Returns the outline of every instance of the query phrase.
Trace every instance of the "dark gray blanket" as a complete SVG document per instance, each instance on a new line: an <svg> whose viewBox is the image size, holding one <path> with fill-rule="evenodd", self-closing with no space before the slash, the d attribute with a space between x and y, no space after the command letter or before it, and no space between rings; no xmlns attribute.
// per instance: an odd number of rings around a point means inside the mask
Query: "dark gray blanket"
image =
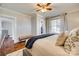
<svg viewBox="0 0 79 59"><path fill-rule="evenodd" d="M39 39L43 38L54 35L55 34L44 34L42 35L34 36L28 40L25 46L26 47L29 49L31 49L35 41Z"/></svg>

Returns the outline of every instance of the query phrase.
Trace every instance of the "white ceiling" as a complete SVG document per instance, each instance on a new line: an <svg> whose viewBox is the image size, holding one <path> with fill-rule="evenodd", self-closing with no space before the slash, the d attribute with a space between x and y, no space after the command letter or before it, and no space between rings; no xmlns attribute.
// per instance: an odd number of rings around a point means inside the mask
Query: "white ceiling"
<svg viewBox="0 0 79 59"><path fill-rule="evenodd" d="M49 16L53 16L58 15L62 13L69 12L79 11L79 3L53 3L54 8L55 9L49 12L43 13L39 13L42 14L44 16L48 17ZM1 7L6 8L19 12L26 14L31 14L32 15L36 13L35 8L35 3L2 3L1 5L0 3Z"/></svg>

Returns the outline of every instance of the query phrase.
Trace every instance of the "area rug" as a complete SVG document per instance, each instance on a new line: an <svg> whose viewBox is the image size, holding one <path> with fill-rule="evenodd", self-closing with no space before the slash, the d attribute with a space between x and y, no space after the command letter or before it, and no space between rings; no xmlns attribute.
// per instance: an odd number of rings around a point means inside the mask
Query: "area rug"
<svg viewBox="0 0 79 59"><path fill-rule="evenodd" d="M5 56L23 56L23 49L25 48L18 50L14 52L8 54Z"/></svg>

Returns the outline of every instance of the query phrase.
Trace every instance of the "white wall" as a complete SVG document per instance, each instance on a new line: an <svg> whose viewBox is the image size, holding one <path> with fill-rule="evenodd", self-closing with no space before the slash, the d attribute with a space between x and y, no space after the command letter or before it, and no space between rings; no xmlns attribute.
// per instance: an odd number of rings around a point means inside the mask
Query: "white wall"
<svg viewBox="0 0 79 59"><path fill-rule="evenodd" d="M37 32L36 26L37 28L36 21L37 15L36 14L32 15L31 20L31 27L32 31L31 29L32 35L36 35L36 30Z"/></svg>
<svg viewBox="0 0 79 59"><path fill-rule="evenodd" d="M17 24L16 22L17 26L17 37L19 37L19 35L30 35L31 33L31 17L23 16L24 15L21 15L17 16L17 18L19 20L16 20Z"/></svg>
<svg viewBox="0 0 79 59"><path fill-rule="evenodd" d="M68 13L67 18L68 25L68 29L69 33L72 29L79 27L79 11L75 11L77 12Z"/></svg>
<svg viewBox="0 0 79 59"><path fill-rule="evenodd" d="M0 15L11 16L16 18L15 26L16 24L16 29L15 33L17 38L14 40L15 43L18 42L18 37L21 35L30 35L31 33L31 16L27 15L25 15L21 13L11 10L3 8L0 8Z"/></svg>

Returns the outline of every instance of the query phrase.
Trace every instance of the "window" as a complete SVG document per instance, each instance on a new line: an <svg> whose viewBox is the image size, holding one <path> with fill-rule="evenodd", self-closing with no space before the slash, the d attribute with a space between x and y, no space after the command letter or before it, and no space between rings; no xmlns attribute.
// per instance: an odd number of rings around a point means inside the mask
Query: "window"
<svg viewBox="0 0 79 59"><path fill-rule="evenodd" d="M59 19L53 19L49 20L49 24L48 28L50 29L48 29L49 33L60 33L61 32L63 28L64 22L63 20L58 18Z"/></svg>

